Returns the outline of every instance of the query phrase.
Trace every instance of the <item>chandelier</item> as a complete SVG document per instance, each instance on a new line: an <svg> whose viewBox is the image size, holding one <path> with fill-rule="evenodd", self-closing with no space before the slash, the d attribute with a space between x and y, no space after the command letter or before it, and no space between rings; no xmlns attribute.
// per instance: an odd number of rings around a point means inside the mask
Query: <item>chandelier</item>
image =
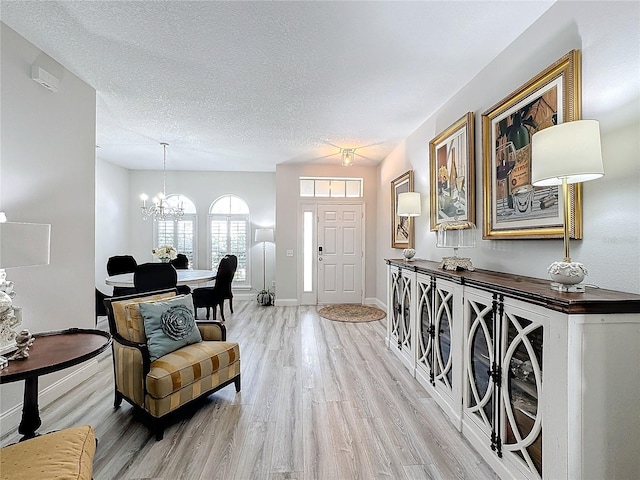
<svg viewBox="0 0 640 480"><path fill-rule="evenodd" d="M164 151L163 158L163 181L162 192L158 193L151 201L151 205L147 206L147 201L149 197L143 193L140 197L143 203L141 207L143 221L151 217L155 221L163 221L172 216L176 220L177 220L184 215L184 209L181 201L178 205L172 205L167 201L166 194L166 149L168 145L167 143L161 142Z"/></svg>
<svg viewBox="0 0 640 480"><path fill-rule="evenodd" d="M349 149L343 148L341 149L342 159L342 163L341 161L342 166L354 166L355 148Z"/></svg>

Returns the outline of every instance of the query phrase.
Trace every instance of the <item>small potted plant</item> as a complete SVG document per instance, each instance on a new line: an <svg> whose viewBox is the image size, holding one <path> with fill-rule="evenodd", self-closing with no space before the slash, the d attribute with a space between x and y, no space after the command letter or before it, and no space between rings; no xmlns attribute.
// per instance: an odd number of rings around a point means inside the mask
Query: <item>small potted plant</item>
<svg viewBox="0 0 640 480"><path fill-rule="evenodd" d="M176 258L177 256L177 250L171 245L162 245L156 248L153 248L151 252L154 257L159 259L163 263L167 263Z"/></svg>

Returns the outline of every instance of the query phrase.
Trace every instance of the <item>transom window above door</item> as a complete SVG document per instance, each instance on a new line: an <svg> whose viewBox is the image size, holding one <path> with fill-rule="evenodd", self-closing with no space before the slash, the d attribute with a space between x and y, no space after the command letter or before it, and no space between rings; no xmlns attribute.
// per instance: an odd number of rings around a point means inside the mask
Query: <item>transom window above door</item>
<svg viewBox="0 0 640 480"><path fill-rule="evenodd" d="M363 195L363 178L357 178L321 177L300 177L300 197L333 198L361 198Z"/></svg>

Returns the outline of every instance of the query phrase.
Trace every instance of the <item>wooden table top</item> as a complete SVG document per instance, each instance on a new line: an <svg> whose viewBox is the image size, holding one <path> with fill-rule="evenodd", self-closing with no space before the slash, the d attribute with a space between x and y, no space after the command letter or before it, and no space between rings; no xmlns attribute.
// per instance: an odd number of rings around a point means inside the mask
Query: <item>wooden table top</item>
<svg viewBox="0 0 640 480"><path fill-rule="evenodd" d="M640 313L640 295L632 293L615 291L587 286L585 293L577 293L559 292L550 288L550 280L479 269L472 271L449 271L439 268L439 262L420 259L408 262L403 259L386 259L386 263L395 265L401 268L432 275L455 283L475 287L502 294L534 304L540 305L553 310L571 314L587 314Z"/></svg>
<svg viewBox="0 0 640 480"><path fill-rule="evenodd" d="M11 360L7 368L0 370L0 384L12 382L57 371L83 362L103 352L111 343L111 335L107 332L98 330L73 328L66 330L33 334L36 340L29 349L29 358L22 360Z"/></svg>

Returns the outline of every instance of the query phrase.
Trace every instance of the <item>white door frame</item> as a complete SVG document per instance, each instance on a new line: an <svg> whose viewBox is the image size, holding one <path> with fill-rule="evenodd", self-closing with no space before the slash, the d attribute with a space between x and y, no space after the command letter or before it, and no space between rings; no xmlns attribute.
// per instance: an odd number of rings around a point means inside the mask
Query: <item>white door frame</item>
<svg viewBox="0 0 640 480"><path fill-rule="evenodd" d="M366 284L365 285L366 271L366 252L365 247L366 243L365 239L366 225L365 221L366 217L366 204L364 200L360 199L351 200L344 198L335 199L328 198L312 199L298 202L297 223L298 228L297 237L297 251L301 253L297 257L297 299L299 305L317 305L318 297L318 247L317 243L318 205L327 205L331 206L342 205L360 205L362 210L361 225L361 243L362 253L361 284L362 285L360 302L364 303ZM310 211L313 215L312 256L312 291L308 292L303 292L304 272L304 246L303 215L305 211Z"/></svg>

